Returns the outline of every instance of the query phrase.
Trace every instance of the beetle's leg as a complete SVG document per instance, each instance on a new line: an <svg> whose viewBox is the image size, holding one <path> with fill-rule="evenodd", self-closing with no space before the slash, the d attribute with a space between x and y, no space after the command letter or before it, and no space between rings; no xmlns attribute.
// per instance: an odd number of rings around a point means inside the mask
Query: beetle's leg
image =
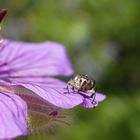
<svg viewBox="0 0 140 140"><path fill-rule="evenodd" d="M94 93L90 96L92 96L92 101L90 102L94 105L94 109L96 107L95 104L95 100L96 94Z"/></svg>
<svg viewBox="0 0 140 140"><path fill-rule="evenodd" d="M88 93L92 93L91 94L90 98L92 99L91 103L93 104L95 100L96 95L96 91L93 89L89 90Z"/></svg>
<svg viewBox="0 0 140 140"><path fill-rule="evenodd" d="M67 90L66 92L63 93L65 94L69 94L70 93L69 90L69 86L68 84L66 88L63 88Z"/></svg>
<svg viewBox="0 0 140 140"><path fill-rule="evenodd" d="M71 89L74 90L74 87L72 85Z"/></svg>
<svg viewBox="0 0 140 140"><path fill-rule="evenodd" d="M95 98L94 95L95 97L95 93L92 93L90 97L91 98Z"/></svg>
<svg viewBox="0 0 140 140"><path fill-rule="evenodd" d="M80 91L78 88L77 92L79 93Z"/></svg>
<svg viewBox="0 0 140 140"><path fill-rule="evenodd" d="M94 98L93 97L95 94L96 93L94 89L90 89L92 90L89 90L86 92L91 94L90 98Z"/></svg>
<svg viewBox="0 0 140 140"><path fill-rule="evenodd" d="M91 96L92 100L92 103L95 99L96 95L94 92Z"/></svg>
<svg viewBox="0 0 140 140"><path fill-rule="evenodd" d="M79 90L78 90L73 86L72 85L71 90L74 92L79 92Z"/></svg>
<svg viewBox="0 0 140 140"><path fill-rule="evenodd" d="M70 88L69 90L70 85L68 84L66 88L63 88L67 90L67 91L63 93L65 94L70 94ZM74 87L72 85L71 89L74 90Z"/></svg>

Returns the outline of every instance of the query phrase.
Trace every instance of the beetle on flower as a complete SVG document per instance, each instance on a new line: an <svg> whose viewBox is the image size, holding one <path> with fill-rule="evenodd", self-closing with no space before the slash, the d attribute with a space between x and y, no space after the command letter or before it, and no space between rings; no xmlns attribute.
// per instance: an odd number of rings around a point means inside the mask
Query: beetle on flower
<svg viewBox="0 0 140 140"><path fill-rule="evenodd" d="M67 85L66 83L53 77L54 76L69 76L73 74L73 70L67 54L66 50L62 44L57 43L53 42L31 43L22 42L14 41L7 39L2 39L1 37L0 42L0 139L10 139L19 136L28 134L27 125L27 113L29 106L27 110L27 101L30 95L25 98L23 98L22 90L18 95L16 90L20 87L27 89L35 94L44 101L48 102L53 105L59 108L67 109L72 108L82 103L84 107L89 108L97 106L98 102L99 102L105 99L105 96L99 93L96 93L95 101L96 105L91 104L91 99L87 97L87 96L83 94L79 94L78 92L74 91L69 94L65 94L65 92ZM6 13L6 10L0 10L0 22ZM7 89L2 87L5 87L15 89L15 93L13 90L6 90ZM58 113L54 111L56 115ZM53 112L48 114L54 114Z"/></svg>

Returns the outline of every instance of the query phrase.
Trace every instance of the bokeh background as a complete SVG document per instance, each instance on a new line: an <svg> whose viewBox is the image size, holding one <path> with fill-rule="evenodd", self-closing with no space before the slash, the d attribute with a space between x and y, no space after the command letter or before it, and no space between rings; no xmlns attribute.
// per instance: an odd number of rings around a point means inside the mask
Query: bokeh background
<svg viewBox="0 0 140 140"><path fill-rule="evenodd" d="M140 14L140 0L100 0L96 1L92 0L0 0L0 8L8 8L8 13L2 25L3 29L3 36L9 38L16 40L38 42L48 40L50 40L62 43L66 46L68 52L76 73L87 74L91 77L96 80L98 92L99 91L107 95L107 99L99 105L99 107L95 109L85 109L80 106L66 112L71 113L72 121L70 126L57 126L58 128L56 132L52 134L48 134L45 132L41 132L22 139L35 140L82 140L140 140L140 45L140 22L139 18Z"/></svg>

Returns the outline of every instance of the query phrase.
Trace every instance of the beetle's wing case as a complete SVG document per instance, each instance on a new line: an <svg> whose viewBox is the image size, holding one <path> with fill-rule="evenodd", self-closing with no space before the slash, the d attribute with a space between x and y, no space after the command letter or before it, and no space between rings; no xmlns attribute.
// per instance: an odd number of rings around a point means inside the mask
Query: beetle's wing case
<svg viewBox="0 0 140 140"><path fill-rule="evenodd" d="M89 79L88 75L81 75L81 77L88 80Z"/></svg>
<svg viewBox="0 0 140 140"><path fill-rule="evenodd" d="M81 75L80 77L80 75L76 75L73 80L76 82L76 81L80 80Z"/></svg>

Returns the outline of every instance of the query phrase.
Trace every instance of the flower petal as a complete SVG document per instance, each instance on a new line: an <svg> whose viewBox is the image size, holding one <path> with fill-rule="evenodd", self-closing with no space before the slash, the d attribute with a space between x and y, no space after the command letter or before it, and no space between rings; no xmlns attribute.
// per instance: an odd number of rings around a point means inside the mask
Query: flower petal
<svg viewBox="0 0 140 140"><path fill-rule="evenodd" d="M96 93L95 100L92 104L92 99L88 98L84 98L83 101L82 105L86 108L90 108L97 107L99 103L99 102L103 101L106 97L106 96L100 93Z"/></svg>
<svg viewBox="0 0 140 140"><path fill-rule="evenodd" d="M27 108L26 104L21 98L17 96L12 94L12 93L5 92L1 90L0 93L0 139L11 139L21 135L27 135Z"/></svg>
<svg viewBox="0 0 140 140"><path fill-rule="evenodd" d="M53 42L32 43L30 43L20 42L7 40L5 39L3 43L0 47L0 76L3 78L25 78L27 77L36 78L40 76L48 76L53 75L51 76L60 75L65 75L65 76L73 74L73 70L67 55L66 50L63 45Z"/></svg>
<svg viewBox="0 0 140 140"><path fill-rule="evenodd" d="M83 98L82 96L78 94L73 92L74 93L68 94L70 93L65 94L64 92L68 91L65 88L67 87L66 83L63 82L59 80L52 78L45 78L47 79L43 81L44 82L39 81L36 83L37 82L27 83L16 83L19 84L28 89L32 91L49 102L54 105L58 107L68 109L68 108L72 108L77 105L81 104L83 102Z"/></svg>
<svg viewBox="0 0 140 140"><path fill-rule="evenodd" d="M80 104L81 104L86 108L92 108L98 106L98 103L103 101L106 97L106 96L100 93L96 93L95 99L93 103L92 102L91 94L89 92L88 94L84 92L79 92L75 90L69 89L70 91L70 95L69 93L65 94L65 92L68 92L66 88L67 86L67 84L59 80L52 78L47 78L41 79L41 78L37 80L39 81L33 81L31 78L30 82L25 81L24 83L18 82L14 84L16 85L20 84L19 85L24 87L32 91L47 101L56 106L62 108L67 109L72 108Z"/></svg>
<svg viewBox="0 0 140 140"><path fill-rule="evenodd" d="M83 101L82 105L86 108L93 108L94 106L94 105L90 99L86 98L84 98Z"/></svg>
<svg viewBox="0 0 140 140"><path fill-rule="evenodd" d="M20 89L23 91L21 95L20 92L18 95L23 99L25 100L28 106L28 127L31 132L36 132L43 130L45 130L45 133L52 129L58 124L56 123L61 124L62 122L62 124L66 123L66 125L69 117L67 113L66 115L64 111L63 113L63 110L45 101L45 100L34 94L32 95L30 91L25 89ZM25 94L23 93L25 90Z"/></svg>
<svg viewBox="0 0 140 140"><path fill-rule="evenodd" d="M95 99L97 102L101 102L106 99L106 96L103 94L97 92L96 95Z"/></svg>

